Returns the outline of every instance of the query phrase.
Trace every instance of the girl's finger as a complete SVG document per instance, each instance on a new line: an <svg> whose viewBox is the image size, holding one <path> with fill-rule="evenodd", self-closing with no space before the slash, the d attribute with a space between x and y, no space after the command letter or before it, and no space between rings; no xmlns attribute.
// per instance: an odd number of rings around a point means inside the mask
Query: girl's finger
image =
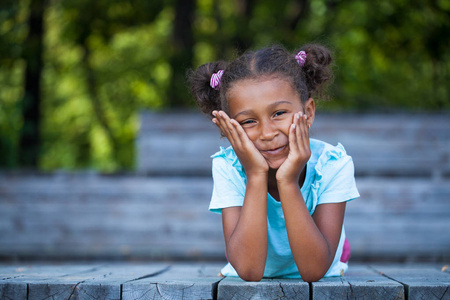
<svg viewBox="0 0 450 300"><path fill-rule="evenodd" d="M298 136L297 132L299 127L298 121L299 119L299 115L297 114L295 114L293 123L291 124L289 136L289 147L292 152L293 153L298 154L299 149L298 146Z"/></svg>
<svg viewBox="0 0 450 300"><path fill-rule="evenodd" d="M301 149L302 154L307 155L309 160L310 153L309 134L308 122L309 122L307 117L305 114L302 121L301 137L302 136L301 140L299 142L299 146Z"/></svg>
<svg viewBox="0 0 450 300"><path fill-rule="evenodd" d="M219 123L219 121L215 118L213 118L212 121L218 128L220 131L221 138L222 137L226 137L226 136Z"/></svg>
<svg viewBox="0 0 450 300"><path fill-rule="evenodd" d="M297 136L296 132L298 127L297 124L293 123L294 124L291 124L289 136L289 145L290 153L294 154L298 154L298 149Z"/></svg>
<svg viewBox="0 0 450 300"><path fill-rule="evenodd" d="M227 126L223 116L219 113L221 112L218 112L214 115L216 116L216 120L215 124L218 126L224 136L232 143L232 138L229 133L228 126Z"/></svg>
<svg viewBox="0 0 450 300"><path fill-rule="evenodd" d="M224 112L220 112L220 113L224 120L226 125L226 127L233 140L238 141L239 139L239 137L236 131L235 125L233 124L232 124L231 120L228 115Z"/></svg>
<svg viewBox="0 0 450 300"><path fill-rule="evenodd" d="M221 119L219 115L216 115L215 118L212 119L212 122L223 132L221 133L226 133L224 132L223 121L222 123Z"/></svg>
<svg viewBox="0 0 450 300"><path fill-rule="evenodd" d="M226 121L223 114L220 112L218 112L216 116L217 120L218 120L218 124L223 132L227 137L228 139L229 134L228 125L227 127Z"/></svg>
<svg viewBox="0 0 450 300"><path fill-rule="evenodd" d="M306 115L305 116L303 123L304 121L303 131L302 136L303 134L303 145L304 147L309 146L309 136L308 119Z"/></svg>
<svg viewBox="0 0 450 300"><path fill-rule="evenodd" d="M303 124L304 116L302 112L298 112L296 116L296 124L297 128L296 130L297 144L300 149L301 145L303 138Z"/></svg>
<svg viewBox="0 0 450 300"><path fill-rule="evenodd" d="M224 130L227 132L227 137L234 148L241 148L242 144L242 142L237 133L236 127L232 124L231 120L225 112L221 111L219 113L223 121Z"/></svg>
<svg viewBox="0 0 450 300"><path fill-rule="evenodd" d="M234 119L230 121L232 121L234 126L235 126L237 137L240 141L242 145L247 145L247 147L253 148L254 146L247 135L247 134L240 124L235 120Z"/></svg>

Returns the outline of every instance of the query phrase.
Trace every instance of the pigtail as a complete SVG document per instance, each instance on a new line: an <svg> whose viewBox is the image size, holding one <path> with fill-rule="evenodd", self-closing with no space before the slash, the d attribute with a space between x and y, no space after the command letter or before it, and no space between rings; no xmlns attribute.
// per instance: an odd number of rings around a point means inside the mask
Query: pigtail
<svg viewBox="0 0 450 300"><path fill-rule="evenodd" d="M227 63L222 61L217 62L209 63L203 65L199 67L194 71L190 71L188 75L188 79L192 95L195 97L197 104L202 112L208 116L208 117L212 118L212 111L221 109L220 93L219 89L212 88L210 84L212 75L217 72L226 69Z"/></svg>
<svg viewBox="0 0 450 300"><path fill-rule="evenodd" d="M316 44L309 44L302 47L300 51L306 51L306 59L302 68L304 72L309 95L307 97L312 97L317 96L322 98L327 86L331 83L333 79L333 75L331 67L332 59L330 51L326 48L320 45Z"/></svg>

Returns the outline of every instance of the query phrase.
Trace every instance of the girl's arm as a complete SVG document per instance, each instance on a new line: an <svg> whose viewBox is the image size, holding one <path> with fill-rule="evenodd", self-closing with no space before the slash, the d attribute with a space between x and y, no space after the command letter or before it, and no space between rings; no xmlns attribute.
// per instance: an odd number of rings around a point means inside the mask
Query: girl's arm
<svg viewBox="0 0 450 300"><path fill-rule="evenodd" d="M299 188L298 185L279 185L280 196L285 217L287 232L292 253L300 274L303 280L309 282L317 281L325 275L332 263L339 243L345 210L346 202L329 204L324 204L318 205L312 217L309 213Z"/></svg>
<svg viewBox="0 0 450 300"><path fill-rule="evenodd" d="M303 280L310 282L319 280L325 275L332 263L339 243L345 211L345 203L327 204L318 205L312 217L309 213L299 187L299 175L304 168L311 155L309 141L309 135L306 116L299 113L294 116L293 124L290 129L289 138L290 152L288 157L276 174L278 189L286 224L287 232L292 253L298 269Z"/></svg>
<svg viewBox="0 0 450 300"><path fill-rule="evenodd" d="M268 237L267 220L267 176L261 176L257 177L248 177L243 207L233 207L222 209L223 229L228 260L237 272L240 278L247 281L258 281L263 278L267 254Z"/></svg>
<svg viewBox="0 0 450 300"><path fill-rule="evenodd" d="M227 137L246 172L247 178L246 190L243 207L231 207L222 209L223 229L228 260L235 269L241 278L248 281L258 281L262 279L264 272L267 255L268 236L267 221L267 196L268 166L265 160L249 139L241 126L235 120L231 120L224 112L215 112L213 121Z"/></svg>

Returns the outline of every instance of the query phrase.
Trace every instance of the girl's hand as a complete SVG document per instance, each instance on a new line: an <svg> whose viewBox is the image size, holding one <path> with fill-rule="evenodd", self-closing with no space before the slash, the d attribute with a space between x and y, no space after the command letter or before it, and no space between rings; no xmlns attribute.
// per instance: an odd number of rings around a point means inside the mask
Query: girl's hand
<svg viewBox="0 0 450 300"><path fill-rule="evenodd" d="M292 124L289 131L289 154L287 158L279 168L276 174L276 178L278 182L293 182L298 183L299 177L311 155L311 151L309 141L309 127L306 115L300 112L294 115Z"/></svg>
<svg viewBox="0 0 450 300"><path fill-rule="evenodd" d="M250 140L242 127L236 120L232 119L223 111L213 111L213 116L215 117L212 121L218 126L221 131L228 139L245 170L247 175L259 173L268 173L269 167L265 159Z"/></svg>

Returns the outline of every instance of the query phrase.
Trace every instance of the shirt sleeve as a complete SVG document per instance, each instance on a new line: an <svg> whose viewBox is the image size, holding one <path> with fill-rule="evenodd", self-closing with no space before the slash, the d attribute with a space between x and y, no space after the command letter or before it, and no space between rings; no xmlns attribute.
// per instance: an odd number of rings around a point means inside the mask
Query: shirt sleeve
<svg viewBox="0 0 450 300"><path fill-rule="evenodd" d="M324 168L323 174L327 174L326 175L321 186L321 191L319 194L318 204L335 203L343 202L352 200L360 196L356 186L354 174L354 165L351 156L346 155L344 151L343 155L336 160L330 161Z"/></svg>
<svg viewBox="0 0 450 300"><path fill-rule="evenodd" d="M212 196L209 208L210 211L221 214L223 208L238 206L242 206L244 201L245 191L245 180L234 167L230 164L222 157L217 157L213 159L212 168L212 174L214 183L213 188Z"/></svg>

